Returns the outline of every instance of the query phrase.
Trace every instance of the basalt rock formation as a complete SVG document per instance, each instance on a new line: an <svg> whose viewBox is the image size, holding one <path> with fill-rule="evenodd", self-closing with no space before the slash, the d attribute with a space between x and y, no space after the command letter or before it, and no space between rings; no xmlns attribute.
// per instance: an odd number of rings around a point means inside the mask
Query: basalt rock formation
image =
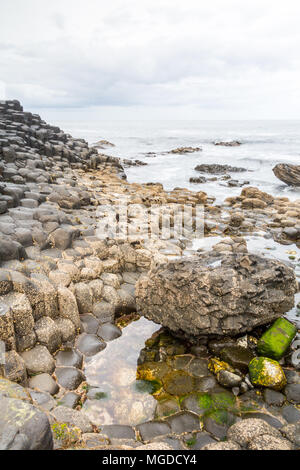
<svg viewBox="0 0 300 470"><path fill-rule="evenodd" d="M244 168L240 167L233 167L229 165L211 164L200 164L195 167L195 170L201 172L205 173L218 174L223 174L233 172L241 172L248 171Z"/></svg>
<svg viewBox="0 0 300 470"><path fill-rule="evenodd" d="M219 142L215 142L214 145L218 146L235 147L240 146L241 144L241 142L237 141L221 141Z"/></svg>
<svg viewBox="0 0 300 470"><path fill-rule="evenodd" d="M168 328L175 333L179 333L191 338L203 335L233 335L244 332L251 331L256 326L266 324L279 317L294 306L294 294L297 290L296 280L293 269L280 262L250 254L222 254L216 258L209 255L202 255L155 266L148 274L140 279L136 287L137 309L147 318Z"/></svg>
<svg viewBox="0 0 300 470"><path fill-rule="evenodd" d="M273 171L276 177L288 185L295 186L300 186L300 165L281 164L277 164L273 169Z"/></svg>

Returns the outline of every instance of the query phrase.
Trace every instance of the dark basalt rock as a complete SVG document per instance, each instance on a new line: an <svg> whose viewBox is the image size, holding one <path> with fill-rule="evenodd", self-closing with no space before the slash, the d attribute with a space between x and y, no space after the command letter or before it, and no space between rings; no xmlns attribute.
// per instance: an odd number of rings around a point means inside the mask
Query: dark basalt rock
<svg viewBox="0 0 300 470"><path fill-rule="evenodd" d="M83 373L79 370L73 367L60 367L56 368L55 373L59 385L68 390L73 390L77 389L80 384L85 380L85 377Z"/></svg>
<svg viewBox="0 0 300 470"><path fill-rule="evenodd" d="M233 335L252 330L256 326L266 324L279 317L294 306L294 295L297 291L297 283L293 269L278 261L250 254L222 254L213 256L209 254L196 256L182 260L176 260L153 267L146 276L141 277L136 286L136 294L137 310L147 318L170 329L174 333L192 338L205 334L224 335Z"/></svg>
<svg viewBox="0 0 300 470"><path fill-rule="evenodd" d="M53 450L53 444L52 434L49 421L47 415L32 405L24 401L11 398L0 398L0 450Z"/></svg>
<svg viewBox="0 0 300 470"><path fill-rule="evenodd" d="M173 150L166 152L169 154L187 154L197 152L201 152L202 150L202 148L198 147L178 147L180 148L172 149Z"/></svg>
<svg viewBox="0 0 300 470"><path fill-rule="evenodd" d="M240 167L233 167L229 165L211 164L200 164L195 167L195 170L200 172L214 174L223 174L233 172L243 172L247 171L247 169Z"/></svg>
<svg viewBox="0 0 300 470"><path fill-rule="evenodd" d="M288 185L295 186L300 186L300 165L282 164L277 164L273 169L273 171L276 177Z"/></svg>
<svg viewBox="0 0 300 470"><path fill-rule="evenodd" d="M242 145L241 142L237 141L218 141L220 142L215 142L214 145L219 146L234 147Z"/></svg>

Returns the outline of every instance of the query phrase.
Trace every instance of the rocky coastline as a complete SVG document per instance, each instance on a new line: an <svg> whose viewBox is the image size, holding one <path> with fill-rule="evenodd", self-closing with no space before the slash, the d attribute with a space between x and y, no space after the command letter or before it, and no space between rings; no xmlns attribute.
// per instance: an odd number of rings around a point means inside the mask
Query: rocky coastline
<svg viewBox="0 0 300 470"><path fill-rule="evenodd" d="M74 139L57 127L49 125L36 114L25 112L18 101L0 102L0 340L5 346L5 364L0 365L0 449L108 449L279 450L300 449L300 372L292 357L297 347L300 325L286 320L277 329L276 322L294 306L294 295L298 292L297 253L290 251L289 263L258 257L249 252L245 238L254 235L263 241L269 240L282 246L300 248L300 201L291 202L287 197L274 197L254 187L245 187L238 197L227 198L222 205L215 205L213 195L181 188L165 191L160 183L127 183L124 167L131 164L142 165L139 159L133 162L101 154L102 149L114 145L104 140L91 148L83 139ZM136 378L158 402L154 417L144 422L137 417L134 424L98 424L85 409L86 402L101 399L101 390L93 390L85 376L85 367L93 357L122 335L122 329L142 314L164 327L147 340L138 360ZM204 206L204 236L217 239L209 256L192 245L194 225L189 223L182 234L174 233L171 239L160 239L161 221L153 238L147 238L150 222L136 229L134 213L128 215L130 237L99 237L99 223L105 214L122 203L150 208L154 206L167 215L172 204L171 220L173 228L177 207L185 205L191 207L191 220L198 205ZM284 349L274 351L272 339L276 335L284 345ZM178 148L174 153L192 153L194 148ZM220 143L215 145L237 146L239 142ZM181 310L179 319L175 321L179 302ZM192 313L202 311L201 321ZM198 287L204 277L203 292ZM206 266L203 259L213 256Z"/></svg>

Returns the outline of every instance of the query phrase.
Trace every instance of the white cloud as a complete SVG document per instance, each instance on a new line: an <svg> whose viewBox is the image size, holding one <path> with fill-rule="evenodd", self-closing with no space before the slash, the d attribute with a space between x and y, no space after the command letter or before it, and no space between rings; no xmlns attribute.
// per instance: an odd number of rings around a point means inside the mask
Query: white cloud
<svg viewBox="0 0 300 470"><path fill-rule="evenodd" d="M6 83L7 96L21 100L27 108L60 108L118 106L141 110L140 115L147 117L147 109L157 109L157 116L173 107L175 112L184 109L188 110L186 117L213 118L298 117L300 109L299 83L300 79L300 31L298 27L300 5L297 0L276 1L266 0L243 2L239 0L212 0L208 2L197 0L182 1L176 0L139 0L112 0L108 2L104 0L69 0L48 2L37 0L11 0L0 5L0 62L1 80Z"/></svg>

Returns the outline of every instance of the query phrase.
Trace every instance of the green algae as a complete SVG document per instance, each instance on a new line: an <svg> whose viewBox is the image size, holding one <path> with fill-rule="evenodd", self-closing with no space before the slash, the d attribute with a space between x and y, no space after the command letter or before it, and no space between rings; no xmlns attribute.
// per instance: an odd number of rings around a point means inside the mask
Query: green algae
<svg viewBox="0 0 300 470"><path fill-rule="evenodd" d="M212 400L213 408L216 410L236 410L237 401L235 396L229 392L223 391L225 392L221 392L213 393L212 396Z"/></svg>
<svg viewBox="0 0 300 470"><path fill-rule="evenodd" d="M208 410L212 408L213 406L213 401L212 396L208 393L203 393L198 395L198 400L199 408L203 410Z"/></svg>
<svg viewBox="0 0 300 470"><path fill-rule="evenodd" d="M296 326L284 318L278 318L274 323L262 336L258 342L257 346L257 350L260 356L262 356L277 360L280 360L284 355L291 343L297 332Z"/></svg>
<svg viewBox="0 0 300 470"><path fill-rule="evenodd" d="M148 393L152 395L153 394L157 393L161 388L161 383L156 380L137 380L134 385L136 390L140 393Z"/></svg>

